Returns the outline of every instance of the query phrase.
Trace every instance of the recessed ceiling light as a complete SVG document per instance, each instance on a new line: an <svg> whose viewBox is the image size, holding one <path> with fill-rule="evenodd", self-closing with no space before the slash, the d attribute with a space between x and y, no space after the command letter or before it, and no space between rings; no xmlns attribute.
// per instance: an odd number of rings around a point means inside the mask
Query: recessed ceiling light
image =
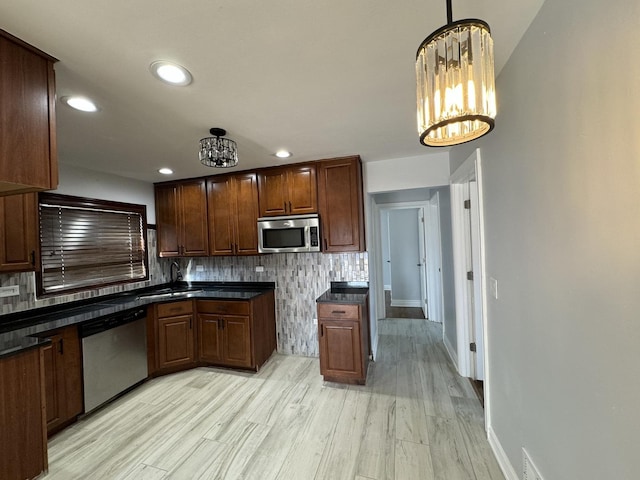
<svg viewBox="0 0 640 480"><path fill-rule="evenodd" d="M192 81L192 77L189 71L185 68L177 64L165 61L155 61L150 66L151 72L158 78L163 81L172 85L183 86L189 85Z"/></svg>
<svg viewBox="0 0 640 480"><path fill-rule="evenodd" d="M85 97L77 96L66 96L61 98L61 102L62 101L74 109L79 110L85 112L97 112L98 108L95 103L91 100Z"/></svg>
<svg viewBox="0 0 640 480"><path fill-rule="evenodd" d="M292 153L288 151L284 150L280 150L275 153L276 157L281 158L288 158L292 156Z"/></svg>
<svg viewBox="0 0 640 480"><path fill-rule="evenodd" d="M161 168L157 171L160 173L164 175L169 175L173 174L173 170L169 168Z"/></svg>

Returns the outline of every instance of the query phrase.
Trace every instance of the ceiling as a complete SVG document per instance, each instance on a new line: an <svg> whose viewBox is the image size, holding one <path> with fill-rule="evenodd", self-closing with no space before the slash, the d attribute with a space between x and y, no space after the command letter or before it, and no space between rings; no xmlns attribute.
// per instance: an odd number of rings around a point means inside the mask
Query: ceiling
<svg viewBox="0 0 640 480"><path fill-rule="evenodd" d="M415 50L426 36L446 23L445 0L273 0L269 1L223 0L160 1L156 0L103 0L83 1L1 0L0 5L0 27L60 60L56 65L57 97L78 93L93 98L101 109L93 115L76 111L58 102L57 108L59 162L151 182L169 179L156 172L161 167L173 168L176 179L229 172L202 166L197 159L198 139L208 136L210 127L223 127L238 144L240 164L230 171L355 154L368 161L415 156L439 151L419 145L415 122ZM453 19L480 18L490 23L494 40L496 68L498 74L544 1L458 0L453 2ZM188 87L169 86L153 78L148 67L155 60L169 60L187 67L195 79ZM284 162L273 155L281 147L294 153Z"/></svg>

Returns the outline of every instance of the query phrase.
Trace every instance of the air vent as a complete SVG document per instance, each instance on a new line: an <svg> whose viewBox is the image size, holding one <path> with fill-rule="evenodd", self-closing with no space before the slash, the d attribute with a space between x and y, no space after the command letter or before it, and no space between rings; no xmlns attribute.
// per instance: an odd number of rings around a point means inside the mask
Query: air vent
<svg viewBox="0 0 640 480"><path fill-rule="evenodd" d="M523 480L544 480L536 467L530 457L527 451L523 447Z"/></svg>

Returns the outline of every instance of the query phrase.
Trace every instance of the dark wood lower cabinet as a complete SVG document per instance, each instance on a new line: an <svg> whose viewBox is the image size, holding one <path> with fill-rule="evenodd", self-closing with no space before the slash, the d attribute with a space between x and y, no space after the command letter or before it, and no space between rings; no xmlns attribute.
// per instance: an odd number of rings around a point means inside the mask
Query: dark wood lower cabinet
<svg viewBox="0 0 640 480"><path fill-rule="evenodd" d="M168 373L193 367L197 365L210 365L258 370L276 349L274 292L267 292L248 300L188 300L156 305L150 308L147 322L149 375L156 375Z"/></svg>
<svg viewBox="0 0 640 480"><path fill-rule="evenodd" d="M366 380L369 356L368 310L366 304L342 304L318 303L318 334L320 346L320 370L325 380L334 382L364 384Z"/></svg>
<svg viewBox="0 0 640 480"><path fill-rule="evenodd" d="M46 440L43 354L39 347L0 359L0 440L0 479L17 480L34 478L47 468L47 447Z"/></svg>
<svg viewBox="0 0 640 480"><path fill-rule="evenodd" d="M81 350L77 327L73 326L43 335L51 339L51 344L43 347L46 408L47 431L50 436L75 420L83 411Z"/></svg>

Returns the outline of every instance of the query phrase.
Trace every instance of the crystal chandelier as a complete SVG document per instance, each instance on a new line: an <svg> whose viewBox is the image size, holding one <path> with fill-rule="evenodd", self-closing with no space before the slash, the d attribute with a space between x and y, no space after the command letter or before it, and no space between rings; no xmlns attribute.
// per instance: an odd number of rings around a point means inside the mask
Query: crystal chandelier
<svg viewBox="0 0 640 480"><path fill-rule="evenodd" d="M224 168L237 166L238 162L237 146L235 141L227 138L223 138L226 134L226 130L219 128L210 128L211 137L207 137L200 140L200 146L199 157L202 164L206 166Z"/></svg>
<svg viewBox="0 0 640 480"><path fill-rule="evenodd" d="M447 8L447 24L429 35L421 44L416 56L417 98L417 124L421 144L428 146L451 146L471 141L484 135L493 129L496 113L493 44L488 24L482 20L468 19L452 22L451 0L446 0Z"/></svg>

